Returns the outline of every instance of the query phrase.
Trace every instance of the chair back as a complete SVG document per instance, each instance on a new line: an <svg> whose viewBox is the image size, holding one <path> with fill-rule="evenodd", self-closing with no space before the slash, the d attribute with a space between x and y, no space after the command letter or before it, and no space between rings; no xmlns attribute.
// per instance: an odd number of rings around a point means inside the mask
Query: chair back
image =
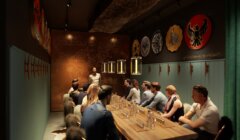
<svg viewBox="0 0 240 140"><path fill-rule="evenodd" d="M222 116L218 124L218 132L214 140L231 140L231 139L233 135L233 131L232 122L227 116L223 116L223 118Z"/></svg>
<svg viewBox="0 0 240 140"><path fill-rule="evenodd" d="M184 114L185 114L191 109L191 105L187 103L183 103L184 110Z"/></svg>

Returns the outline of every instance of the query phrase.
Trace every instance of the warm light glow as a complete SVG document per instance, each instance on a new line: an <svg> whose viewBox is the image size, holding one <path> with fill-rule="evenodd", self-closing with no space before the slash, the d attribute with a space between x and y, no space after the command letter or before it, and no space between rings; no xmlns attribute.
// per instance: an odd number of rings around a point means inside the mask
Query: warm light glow
<svg viewBox="0 0 240 140"><path fill-rule="evenodd" d="M138 71L138 61L139 60L135 59L135 74L139 73L138 72L137 69Z"/></svg>
<svg viewBox="0 0 240 140"><path fill-rule="evenodd" d="M108 73L115 73L115 65L114 67L115 63L114 61L109 61L108 64Z"/></svg>
<svg viewBox="0 0 240 140"><path fill-rule="evenodd" d="M117 60L117 74L125 74L126 72L126 60L122 59L118 59L120 60Z"/></svg>
<svg viewBox="0 0 240 140"><path fill-rule="evenodd" d="M90 41L94 41L95 40L95 36L90 36L89 39Z"/></svg>
<svg viewBox="0 0 240 140"><path fill-rule="evenodd" d="M67 34L66 37L68 40L72 40L73 38L72 34Z"/></svg>
<svg viewBox="0 0 240 140"><path fill-rule="evenodd" d="M121 60L120 65L120 73L123 73L123 62Z"/></svg>
<svg viewBox="0 0 240 140"><path fill-rule="evenodd" d="M113 65L114 64L110 63L110 70L111 68L110 72L113 72Z"/></svg>
<svg viewBox="0 0 240 140"><path fill-rule="evenodd" d="M117 38L113 37L112 36L111 41L112 43L116 43L117 42Z"/></svg>
<svg viewBox="0 0 240 140"><path fill-rule="evenodd" d="M131 60L131 74L134 75L141 75L142 71L142 58L140 57L132 57Z"/></svg>
<svg viewBox="0 0 240 140"><path fill-rule="evenodd" d="M108 71L108 63L107 62L103 62L102 65L102 73L107 73Z"/></svg>

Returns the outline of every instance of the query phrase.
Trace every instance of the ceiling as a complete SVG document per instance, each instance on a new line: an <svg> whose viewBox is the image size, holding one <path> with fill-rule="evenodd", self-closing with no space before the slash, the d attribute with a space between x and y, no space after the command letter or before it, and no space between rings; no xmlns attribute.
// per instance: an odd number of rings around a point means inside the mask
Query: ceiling
<svg viewBox="0 0 240 140"><path fill-rule="evenodd" d="M73 31L88 32L120 33L130 34L143 27L142 22L150 24L154 22L158 21L170 14L192 3L195 0L44 0L43 3L45 8L46 18L48 22L48 26L52 29L69 30ZM71 5L68 8L67 4Z"/></svg>

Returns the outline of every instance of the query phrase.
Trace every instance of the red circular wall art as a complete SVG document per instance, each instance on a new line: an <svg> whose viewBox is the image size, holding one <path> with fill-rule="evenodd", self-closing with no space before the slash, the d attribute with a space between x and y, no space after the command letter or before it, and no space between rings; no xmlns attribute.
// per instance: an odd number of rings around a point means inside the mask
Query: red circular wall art
<svg viewBox="0 0 240 140"><path fill-rule="evenodd" d="M187 45L190 49L196 50L200 49L205 46L209 39L211 35L212 31L212 25L210 20L206 15L201 14L193 16L186 26L184 35L185 41Z"/></svg>

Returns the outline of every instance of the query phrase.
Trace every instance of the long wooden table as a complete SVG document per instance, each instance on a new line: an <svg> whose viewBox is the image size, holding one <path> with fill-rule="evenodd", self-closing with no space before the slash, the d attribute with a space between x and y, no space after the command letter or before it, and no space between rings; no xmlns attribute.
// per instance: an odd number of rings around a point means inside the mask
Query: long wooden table
<svg viewBox="0 0 240 140"><path fill-rule="evenodd" d="M148 109L138 106L138 110L136 114L132 116L130 116L126 115L126 112L129 112L129 106L128 106L121 108L116 108L116 104L114 105L108 105L107 107L112 113L115 121L115 125L122 135L123 135L129 140L172 140L170 139L179 140L183 140L192 139L197 137L197 133L183 127L177 123L171 121L167 119L162 117L159 113L155 112L154 111L155 121L155 126L152 128L146 127L146 124ZM144 123L145 127L142 127Z"/></svg>

